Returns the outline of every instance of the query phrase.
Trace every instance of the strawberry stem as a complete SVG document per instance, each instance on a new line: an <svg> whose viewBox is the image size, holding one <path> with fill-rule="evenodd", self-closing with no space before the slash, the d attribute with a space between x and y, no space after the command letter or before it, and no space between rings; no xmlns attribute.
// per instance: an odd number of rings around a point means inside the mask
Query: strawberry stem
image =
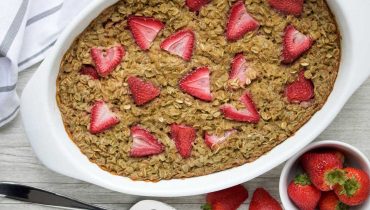
<svg viewBox="0 0 370 210"><path fill-rule="evenodd" d="M212 209L211 205L207 203L207 204L202 205L201 208L203 210L212 210Z"/></svg>
<svg viewBox="0 0 370 210"><path fill-rule="evenodd" d="M342 191L341 190L340 194L343 194L347 196L352 196L357 192L360 187L360 186L357 180L355 179L347 179L342 186L343 186Z"/></svg>
<svg viewBox="0 0 370 210"><path fill-rule="evenodd" d="M307 174L303 173L305 174L300 174L295 177L294 182L295 184L304 185L311 185L311 182Z"/></svg>
<svg viewBox="0 0 370 210"><path fill-rule="evenodd" d="M347 177L346 176L346 172L344 170L340 169L333 169L325 174L325 179L328 183L329 185L333 186L337 184L342 185L346 182Z"/></svg>
<svg viewBox="0 0 370 210"><path fill-rule="evenodd" d="M339 202L336 207L335 210L348 210L349 208L349 206L341 202Z"/></svg>

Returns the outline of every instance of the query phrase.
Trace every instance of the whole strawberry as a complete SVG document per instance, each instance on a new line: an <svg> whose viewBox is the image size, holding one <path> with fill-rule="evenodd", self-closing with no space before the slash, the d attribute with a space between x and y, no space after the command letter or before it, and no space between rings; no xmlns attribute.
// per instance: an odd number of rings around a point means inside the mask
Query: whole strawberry
<svg viewBox="0 0 370 210"><path fill-rule="evenodd" d="M311 183L309 177L305 174L300 174L292 181L291 182L288 187L288 195L293 202L302 210L314 210L317 205L319 201L321 196L321 192Z"/></svg>
<svg viewBox="0 0 370 210"><path fill-rule="evenodd" d="M323 192L319 203L319 209L322 210L348 210L348 206L345 204L339 201L338 197L336 195L333 191Z"/></svg>
<svg viewBox="0 0 370 210"><path fill-rule="evenodd" d="M206 198L207 204L202 206L202 210L236 210L248 197L248 192L246 188L241 185L238 185L233 187L218 191L207 194Z"/></svg>
<svg viewBox="0 0 370 210"><path fill-rule="evenodd" d="M250 202L249 210L282 210L282 209L280 205L265 189L261 188L257 188L254 193L252 197L251 204Z"/></svg>
<svg viewBox="0 0 370 210"><path fill-rule="evenodd" d="M369 195L370 190L369 189L370 185L369 176L367 173L360 169L352 168L348 167L343 169L345 176L345 181L341 183L342 182L340 182L334 186L334 191L335 193L338 197L340 201L350 206L354 206L359 205L366 201ZM341 180L340 178L337 179Z"/></svg>
<svg viewBox="0 0 370 210"><path fill-rule="evenodd" d="M330 176L336 173L336 169L343 169L343 164L344 158L343 154L337 151L329 150L324 150L322 151L311 151L306 153L301 157L300 161L303 168L307 173L313 185L317 188L322 191L330 191L332 187L335 183L335 180Z"/></svg>

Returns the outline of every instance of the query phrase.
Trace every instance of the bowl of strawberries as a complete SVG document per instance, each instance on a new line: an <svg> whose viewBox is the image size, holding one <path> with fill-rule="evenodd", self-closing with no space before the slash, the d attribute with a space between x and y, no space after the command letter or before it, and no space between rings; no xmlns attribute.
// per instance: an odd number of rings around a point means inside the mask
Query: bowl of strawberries
<svg viewBox="0 0 370 210"><path fill-rule="evenodd" d="M279 187L280 198L285 209L318 209L322 210L337 209L370 209L370 199L368 199L370 191L370 181L369 177L370 171L370 163L367 157L358 149L348 144L338 141L327 140L318 142L311 144L287 161L281 173Z"/></svg>

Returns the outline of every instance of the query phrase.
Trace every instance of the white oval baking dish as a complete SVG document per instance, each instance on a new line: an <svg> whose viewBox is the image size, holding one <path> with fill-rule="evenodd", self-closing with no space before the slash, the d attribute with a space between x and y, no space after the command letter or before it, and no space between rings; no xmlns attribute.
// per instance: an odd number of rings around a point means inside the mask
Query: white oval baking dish
<svg viewBox="0 0 370 210"><path fill-rule="evenodd" d="M91 183L119 192L145 196L161 196L166 197L185 196L205 193L222 189L250 180L274 168L289 158L308 144L324 130L335 117L343 106L353 93L367 78L370 74L370 26L368 22L370 18L370 0L328 0L329 5L337 19L342 37L342 56L339 74L332 92L325 105L296 134L254 162L213 174L193 178L166 180L155 182L133 181L125 177L116 176L102 170L86 158L69 138L65 131L59 110L56 103L56 80L59 69L61 58L73 41L96 16L109 6L113 4L118 0L94 0L63 32L51 52L37 70L23 91L21 103L21 112L26 133L31 144L37 156L45 166L58 173Z"/></svg>

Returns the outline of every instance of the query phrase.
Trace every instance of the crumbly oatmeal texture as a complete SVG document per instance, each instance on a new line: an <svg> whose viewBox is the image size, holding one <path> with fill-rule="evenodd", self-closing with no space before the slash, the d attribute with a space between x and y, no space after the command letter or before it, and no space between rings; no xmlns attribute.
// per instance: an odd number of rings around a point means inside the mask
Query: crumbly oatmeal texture
<svg viewBox="0 0 370 210"><path fill-rule="evenodd" d="M335 20L326 4L325 0L305 0L303 15L298 17L282 15L271 8L265 0L246 0L245 4L248 11L261 25L258 31L248 33L241 39L235 42L228 42L225 37L225 29L229 8L236 1L215 0L201 9L199 13L190 12L184 4L185 0L142 0L138 1L126 0L117 3L100 14L74 42L63 58L57 82L57 99L66 129L73 141L88 158L106 171L136 180L144 180L157 181L163 179L183 178L204 175L241 165L255 160L291 136L317 111L321 108L332 90L338 71L340 56L340 38ZM109 47L119 42L125 49L127 53L119 66L108 77L93 81L87 76L78 74L82 64L92 64L90 48L96 46ZM309 51L291 65L281 65L280 60L283 30L291 22L299 31L312 37L316 42ZM127 17L132 14L157 18L167 25L159 34L149 51L142 51L135 42L127 26ZM181 91L178 87L178 82L186 73L200 66L208 66L211 72L211 88L214 99L209 103L201 101ZM165 147L165 151L159 155L143 158L128 157L132 141L130 134L130 126L140 124L154 134ZM196 37L195 49L191 61L187 62L160 49L159 45L165 38L184 27L192 29ZM251 93L261 118L258 124L238 122L225 119L219 111L220 104L230 103L239 108L243 107L238 99L246 89ZM299 71L302 67L306 68L305 77L313 80L315 97L311 105L307 107L290 103L283 97L284 87L296 79ZM103 99L120 118L121 122L111 129L96 135L91 134L88 130L90 108L96 99ZM231 91L227 89L228 74L233 56L239 52L243 53L257 73L257 78L246 87ZM137 75L161 87L160 97L145 105L139 107L134 104L128 88L127 79L128 75ZM198 130L190 158L184 159L178 154L174 143L169 134L171 123L191 125ZM238 130L237 135L233 135L216 150L209 149L204 142L203 136L205 131L219 135L233 128Z"/></svg>

